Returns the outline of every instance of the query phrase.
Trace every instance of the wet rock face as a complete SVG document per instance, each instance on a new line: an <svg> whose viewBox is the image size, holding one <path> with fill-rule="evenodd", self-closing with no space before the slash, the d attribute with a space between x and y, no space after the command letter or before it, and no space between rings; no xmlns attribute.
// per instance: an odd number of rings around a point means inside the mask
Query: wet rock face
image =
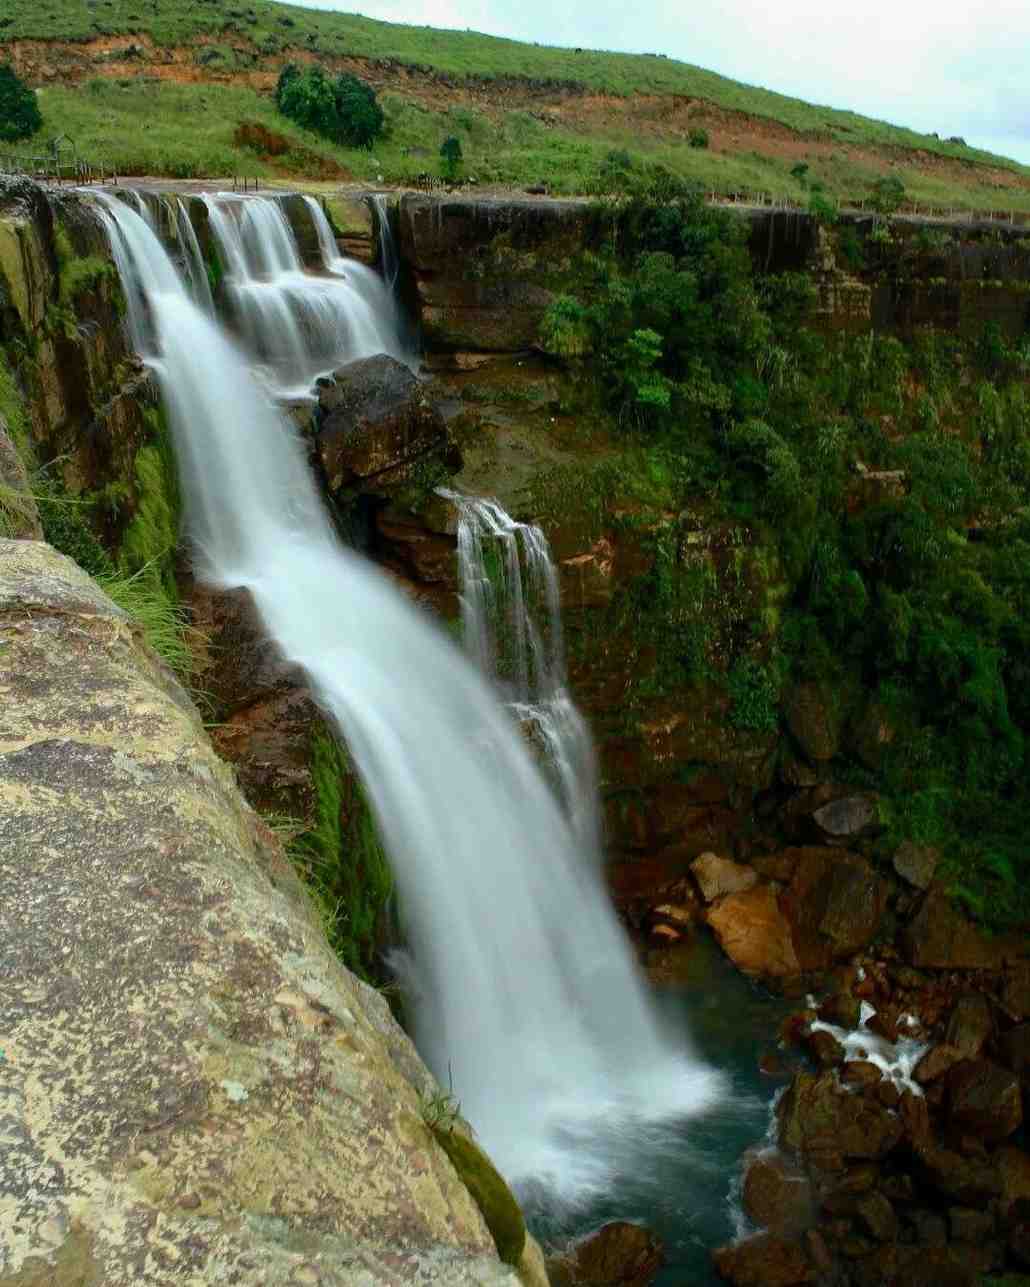
<svg viewBox="0 0 1030 1287"><path fill-rule="evenodd" d="M331 953L295 875L215 754L186 695L140 642L132 624L72 562L38 542L0 540L0 629L5 645L4 717L0 731L0 886L4 891L4 1146L0 1162L0 1281L167 1284L192 1280L286 1287L305 1282L512 1283L477 1206L422 1120L418 1090L434 1085L379 995L348 974Z"/></svg>
<svg viewBox="0 0 1030 1287"><path fill-rule="evenodd" d="M930 889L917 912L901 936L901 946L908 961L917 968L944 969L985 969L1000 964L1001 954L997 945L984 938L956 908L943 890L935 886Z"/></svg>
<svg viewBox="0 0 1030 1287"><path fill-rule="evenodd" d="M778 1235L797 1236L816 1222L811 1183L806 1175L782 1155L772 1151L763 1151L753 1158L746 1171L743 1190L743 1204L745 1212L753 1223Z"/></svg>
<svg viewBox="0 0 1030 1287"><path fill-rule="evenodd" d="M624 1221L616 1221L607 1224L579 1241L568 1251L550 1261L548 1266L552 1281L562 1287L643 1287L652 1282L664 1259L661 1241L644 1226Z"/></svg>
<svg viewBox="0 0 1030 1287"><path fill-rule="evenodd" d="M421 308L422 330L429 349L513 352L528 349L537 342L540 320L553 299L562 269L584 244L588 233L584 204L579 202L481 198L462 200L405 195L399 207L400 254L413 271Z"/></svg>
<svg viewBox="0 0 1030 1287"><path fill-rule="evenodd" d="M441 414L426 400L418 381L404 364L384 354L347 364L334 373L333 383L323 383L319 389L320 425L316 438L317 450L330 492L338 497L346 489L381 493L406 482L416 461L447 449L447 430Z"/></svg>

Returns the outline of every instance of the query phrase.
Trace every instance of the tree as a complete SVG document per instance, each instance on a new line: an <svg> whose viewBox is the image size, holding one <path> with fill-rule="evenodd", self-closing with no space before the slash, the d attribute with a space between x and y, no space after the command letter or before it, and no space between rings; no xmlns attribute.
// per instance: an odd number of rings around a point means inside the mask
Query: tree
<svg viewBox="0 0 1030 1287"><path fill-rule="evenodd" d="M906 195L904 184L896 175L880 177L873 186L872 205L877 212L886 216L893 215L904 200Z"/></svg>
<svg viewBox="0 0 1030 1287"><path fill-rule="evenodd" d="M456 178L460 170L463 157L460 140L455 136L449 136L444 141L440 149L444 177L451 182Z"/></svg>
<svg viewBox="0 0 1030 1287"><path fill-rule="evenodd" d="M710 141L708 131L700 127L695 127L690 130L688 136L688 142L690 147L696 149L707 149Z"/></svg>
<svg viewBox="0 0 1030 1287"><path fill-rule="evenodd" d="M8 63L0 67L0 140L11 142L27 138L42 127L42 118L34 92L20 79Z"/></svg>
<svg viewBox="0 0 1030 1287"><path fill-rule="evenodd" d="M352 74L342 73L337 79L334 87L340 140L354 147L369 148L383 130L385 118L372 87Z"/></svg>
<svg viewBox="0 0 1030 1287"><path fill-rule="evenodd" d="M275 94L276 105L280 112L298 124L346 146L368 148L382 132L385 118L372 87L350 73L343 73L333 83L319 66L302 69L293 64L286 64L280 73Z"/></svg>

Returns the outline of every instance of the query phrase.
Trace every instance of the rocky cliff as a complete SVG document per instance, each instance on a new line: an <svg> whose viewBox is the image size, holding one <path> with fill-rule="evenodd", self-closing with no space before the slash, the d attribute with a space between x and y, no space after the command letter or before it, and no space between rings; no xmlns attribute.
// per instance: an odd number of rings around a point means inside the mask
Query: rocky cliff
<svg viewBox="0 0 1030 1287"><path fill-rule="evenodd" d="M0 615L5 677L0 752L0 881L5 909L0 1187L0 1282L9 1287L45 1283L353 1283L370 1281L498 1284L515 1278L500 1259L483 1215L423 1119L422 1103L438 1090L379 995L345 971L329 949L311 903L274 839L242 799L226 766L214 754L192 704L122 612L69 560L41 542L0 542Z"/></svg>

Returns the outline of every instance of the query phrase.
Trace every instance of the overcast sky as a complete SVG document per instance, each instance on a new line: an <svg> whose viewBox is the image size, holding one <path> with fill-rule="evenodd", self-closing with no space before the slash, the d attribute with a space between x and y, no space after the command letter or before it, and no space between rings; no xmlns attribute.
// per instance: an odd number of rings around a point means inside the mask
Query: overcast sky
<svg viewBox="0 0 1030 1287"><path fill-rule="evenodd" d="M640 52L660 52L741 80L817 103L848 109L944 137L958 134L969 143L1030 163L1030 0L994 0L989 6L951 0L722 0L712 4L664 0L389 0L293 0L307 7L359 12L385 20L473 30L543 43Z"/></svg>

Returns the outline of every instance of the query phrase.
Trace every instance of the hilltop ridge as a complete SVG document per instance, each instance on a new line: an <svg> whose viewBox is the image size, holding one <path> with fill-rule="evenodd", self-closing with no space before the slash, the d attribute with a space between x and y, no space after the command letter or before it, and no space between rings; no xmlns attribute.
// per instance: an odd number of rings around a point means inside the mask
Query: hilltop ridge
<svg viewBox="0 0 1030 1287"><path fill-rule="evenodd" d="M162 0L160 7L135 1L9 0L0 27L0 52L38 89L48 130L66 133L120 172L188 176L234 173L405 183L436 166L440 140L452 132L462 140L467 174L486 184L543 183L556 192L584 191L607 152L616 149L663 164L716 190L757 189L804 200L806 183L817 180L830 195L852 200L885 173L897 173L916 200L964 207L1030 209L1030 167L956 142L750 86L657 53L629 54L535 45L476 33L385 23L353 14L309 10L268 0ZM376 86L387 114L388 134L371 156L333 146L277 118L268 96L280 66L290 60L319 60L334 69L353 70ZM241 123L258 123L282 136L277 151L246 149L235 136ZM689 147L690 130L708 134L708 148ZM801 163L809 168L805 181L790 172Z"/></svg>

